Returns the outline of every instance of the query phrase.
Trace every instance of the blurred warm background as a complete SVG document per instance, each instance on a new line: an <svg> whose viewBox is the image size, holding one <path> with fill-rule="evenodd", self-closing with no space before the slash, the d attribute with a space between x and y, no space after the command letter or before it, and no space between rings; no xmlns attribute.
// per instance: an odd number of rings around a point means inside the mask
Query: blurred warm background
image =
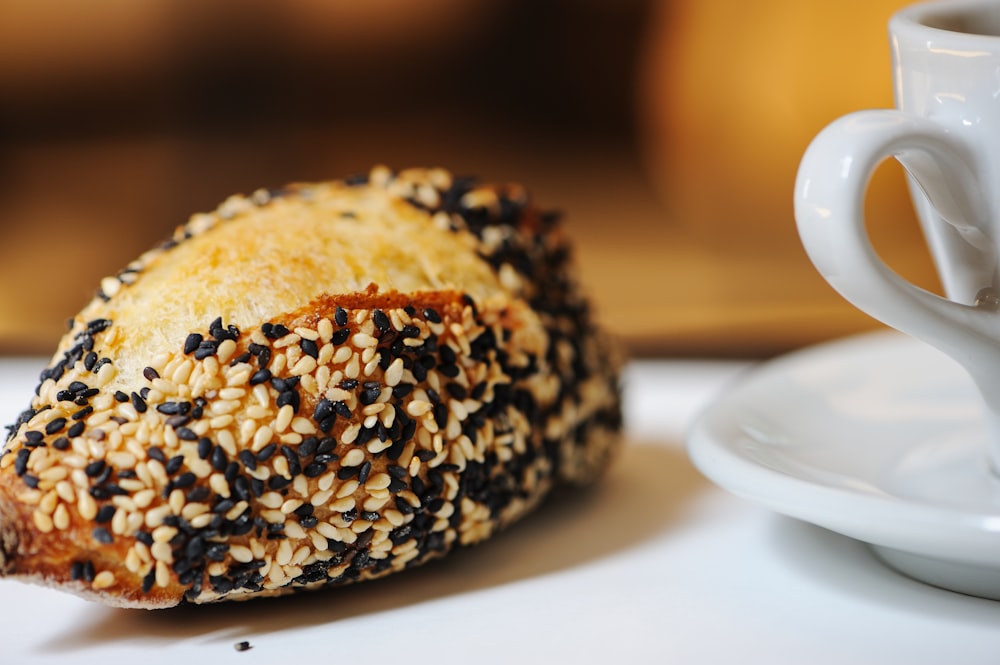
<svg viewBox="0 0 1000 665"><path fill-rule="evenodd" d="M101 276L115 271L197 211L210 209L230 194L283 183L346 176L381 162L396 168L437 165L490 180L524 181L543 204L563 210L577 240L579 261L603 319L640 355L763 356L876 326L839 299L811 269L795 237L791 200L796 165L810 138L826 123L849 110L892 105L886 23L899 0L767 0L739 5L726 0L480 0L259 1L5 0L0 5L0 353L48 353L63 331L64 321L90 298ZM869 207L877 245L893 266L913 280L934 284L898 170L888 166L877 174Z"/></svg>

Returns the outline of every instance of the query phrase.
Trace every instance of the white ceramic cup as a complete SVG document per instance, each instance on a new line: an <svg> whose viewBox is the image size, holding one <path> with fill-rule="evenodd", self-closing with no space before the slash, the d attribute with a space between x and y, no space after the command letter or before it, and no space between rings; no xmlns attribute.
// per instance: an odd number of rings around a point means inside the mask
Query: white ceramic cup
<svg viewBox="0 0 1000 665"><path fill-rule="evenodd" d="M893 327L924 340L956 359L971 375L984 399L991 443L990 460L994 471L1000 470L1000 188L1000 1L953 0L914 5L896 13L889 24L897 109L859 111L836 120L814 139L801 161L795 189L795 214L802 243L819 272L842 296L863 311ZM895 157L906 169L915 206L946 294L944 299L901 278L879 258L866 231L863 205L867 184L875 168L888 157Z"/></svg>

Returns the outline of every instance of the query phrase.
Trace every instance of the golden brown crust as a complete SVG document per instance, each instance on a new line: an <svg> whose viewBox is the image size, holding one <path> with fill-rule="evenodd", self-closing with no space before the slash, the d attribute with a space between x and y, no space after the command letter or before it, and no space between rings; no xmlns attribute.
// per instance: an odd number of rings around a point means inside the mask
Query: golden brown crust
<svg viewBox="0 0 1000 665"><path fill-rule="evenodd" d="M438 170L393 173L379 167L365 178L231 198L211 215L196 215L168 241L102 283L100 295L76 317L0 457L0 572L120 606L148 608L268 595L383 576L482 540L532 509L556 482L587 483L605 468L621 424L614 349L593 326L587 305L570 270L568 245L553 217L534 209L519 186L485 187Z"/></svg>

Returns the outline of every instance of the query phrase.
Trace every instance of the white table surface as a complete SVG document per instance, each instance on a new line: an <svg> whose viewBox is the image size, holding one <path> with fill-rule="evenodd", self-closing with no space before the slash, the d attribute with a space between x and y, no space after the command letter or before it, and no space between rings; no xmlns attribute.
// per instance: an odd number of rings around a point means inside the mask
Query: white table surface
<svg viewBox="0 0 1000 665"><path fill-rule="evenodd" d="M620 458L600 485L587 491L555 497L536 514L487 543L387 580L293 598L147 612L104 608L56 591L0 580L0 664L30 663L256 663L641 663L1000 663L1000 604L929 587L886 569L862 543L772 513L714 487L693 468L684 452L683 433L700 408L748 365L735 362L638 362L627 371L627 443ZM0 360L0 423L10 423L26 403L42 360ZM239 653L233 644L246 640L253 648Z"/></svg>

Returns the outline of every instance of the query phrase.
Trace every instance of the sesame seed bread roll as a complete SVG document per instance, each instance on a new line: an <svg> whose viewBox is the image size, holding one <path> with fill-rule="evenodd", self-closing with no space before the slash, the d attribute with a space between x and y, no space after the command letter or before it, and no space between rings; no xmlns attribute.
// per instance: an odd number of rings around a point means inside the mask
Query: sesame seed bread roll
<svg viewBox="0 0 1000 665"><path fill-rule="evenodd" d="M366 176L232 197L212 213L195 215L168 240L102 282L96 298L75 316L0 454L0 575L57 587L113 606L150 608L267 596L382 577L483 540L533 509L555 485L590 483L606 467L618 443L621 423L617 351L596 326L572 270L569 244L555 217L536 208L519 185L485 186L439 169L392 172L380 166Z"/></svg>

